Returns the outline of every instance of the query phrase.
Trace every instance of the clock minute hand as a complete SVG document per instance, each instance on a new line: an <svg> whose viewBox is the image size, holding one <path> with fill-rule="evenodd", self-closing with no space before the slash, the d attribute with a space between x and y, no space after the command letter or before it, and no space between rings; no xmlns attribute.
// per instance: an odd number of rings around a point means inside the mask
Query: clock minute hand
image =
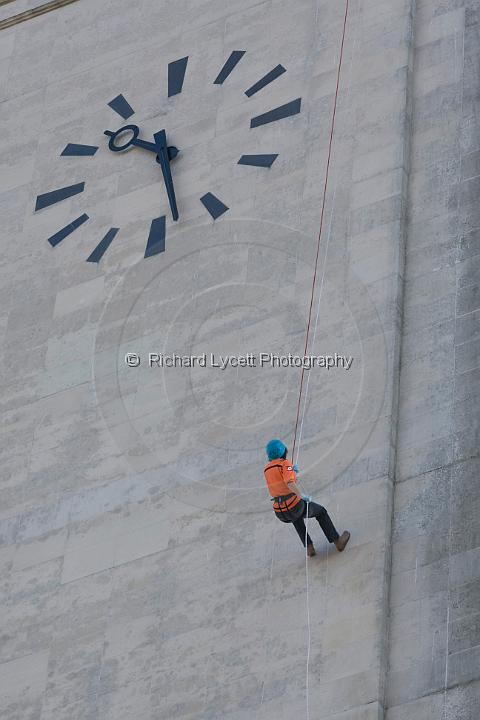
<svg viewBox="0 0 480 720"><path fill-rule="evenodd" d="M154 134L155 144L157 148L157 161L161 166L162 172L167 193L172 214L172 217L174 221L178 220L178 212L173 182L170 167L165 130L162 130Z"/></svg>

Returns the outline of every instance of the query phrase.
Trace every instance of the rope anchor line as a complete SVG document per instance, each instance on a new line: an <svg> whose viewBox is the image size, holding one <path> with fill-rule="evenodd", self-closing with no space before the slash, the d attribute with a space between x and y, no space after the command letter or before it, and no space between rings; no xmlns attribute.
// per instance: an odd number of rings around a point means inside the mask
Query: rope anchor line
<svg viewBox="0 0 480 720"><path fill-rule="evenodd" d="M349 4L349 0L346 0L341 43L338 67L337 72L336 85L330 131L327 160L322 200L319 230L317 240L317 246L308 315L306 335L303 356L307 355L316 283L321 242L324 219L329 176L332 153L337 108L340 84L340 77L342 68ZM296 416L293 445L292 454L292 458L296 463L295 454L298 427L305 372L305 368L302 365L299 395ZM324 272L322 278L322 285L323 287ZM320 305L321 294L318 303Z"/></svg>

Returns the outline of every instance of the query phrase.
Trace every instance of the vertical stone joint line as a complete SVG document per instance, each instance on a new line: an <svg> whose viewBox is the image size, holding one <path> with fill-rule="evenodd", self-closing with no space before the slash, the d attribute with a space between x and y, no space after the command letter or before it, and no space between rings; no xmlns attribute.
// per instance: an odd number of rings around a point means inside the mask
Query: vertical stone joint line
<svg viewBox="0 0 480 720"><path fill-rule="evenodd" d="M409 0L408 13L408 46L405 87L405 109L403 121L404 140L403 145L403 177L401 189L401 205L399 239L401 245L399 249L397 293L396 306L399 310L397 329L392 356L392 409L391 422L396 424L392 433L392 446L389 464L389 489L390 497L387 507L386 530L386 552L384 578L383 646L381 651L382 655L380 666L382 670L379 680L379 695L384 714L386 710L386 701L389 651L390 640L389 636L390 626L390 598L392 571L392 554L395 484L397 472L397 463L401 357L404 319L405 275L407 240L408 198L410 182L413 108L414 89L413 84L415 49L415 34L416 0Z"/></svg>

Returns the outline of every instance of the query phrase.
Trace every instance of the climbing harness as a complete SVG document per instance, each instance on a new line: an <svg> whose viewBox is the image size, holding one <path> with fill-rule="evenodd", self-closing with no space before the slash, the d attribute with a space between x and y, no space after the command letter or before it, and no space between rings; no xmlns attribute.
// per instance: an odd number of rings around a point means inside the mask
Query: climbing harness
<svg viewBox="0 0 480 720"><path fill-rule="evenodd" d="M271 499L274 504L273 508L278 519L286 523L291 523L303 516L305 502L302 498L299 502L290 502L298 497L295 493L291 493L284 496L278 496Z"/></svg>

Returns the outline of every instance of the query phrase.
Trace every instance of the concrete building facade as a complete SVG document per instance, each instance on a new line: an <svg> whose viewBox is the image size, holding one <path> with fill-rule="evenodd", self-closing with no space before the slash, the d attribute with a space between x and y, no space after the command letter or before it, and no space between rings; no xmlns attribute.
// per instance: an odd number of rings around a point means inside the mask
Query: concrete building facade
<svg viewBox="0 0 480 720"><path fill-rule="evenodd" d="M0 623L0 720L241 720L301 717L348 720L477 720L480 703L479 337L480 123L478 116L480 10L474 0L282 0L74 1L0 1L1 388L0 554L2 611ZM309 520L318 555L307 560L294 529L275 520L263 477L264 445L273 436L295 445L303 485L352 536L346 551L340 555ZM139 127L138 138L157 145L112 153L106 134L132 124ZM178 221L166 193L169 167L178 205ZM296 360L306 354L316 361L304 373ZM160 131L166 130L166 149L158 152ZM169 162L167 144L181 151Z"/></svg>

